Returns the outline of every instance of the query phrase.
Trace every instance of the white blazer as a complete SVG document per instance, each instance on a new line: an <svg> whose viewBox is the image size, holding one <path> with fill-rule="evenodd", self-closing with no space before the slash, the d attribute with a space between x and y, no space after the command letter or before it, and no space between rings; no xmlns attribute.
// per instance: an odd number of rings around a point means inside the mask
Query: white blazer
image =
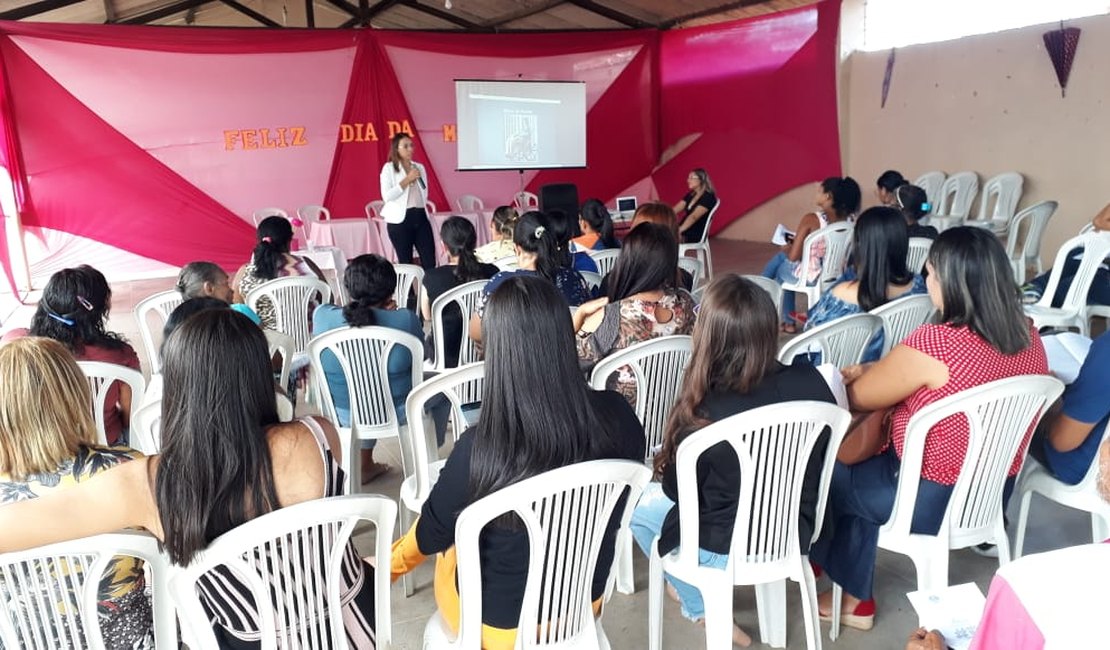
<svg viewBox="0 0 1110 650"><path fill-rule="evenodd" d="M403 222L409 202L409 191L415 190L421 193L420 207L426 204L428 199L427 176L424 166L416 162L411 163L420 171L423 185L418 181L403 189L400 184L407 174L402 166L399 171L395 171L392 163L387 161L383 167L380 176L381 197L384 203L380 213L386 223L398 224Z"/></svg>

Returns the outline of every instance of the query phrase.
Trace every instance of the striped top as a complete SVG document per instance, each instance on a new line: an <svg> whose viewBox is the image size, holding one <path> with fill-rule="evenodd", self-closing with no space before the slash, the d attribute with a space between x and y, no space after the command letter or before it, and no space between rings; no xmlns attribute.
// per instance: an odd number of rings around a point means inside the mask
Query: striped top
<svg viewBox="0 0 1110 650"><path fill-rule="evenodd" d="M238 579L232 570L222 566L205 575L198 583L199 594L222 646L249 648L260 646L259 615L248 586ZM341 565L340 592L344 623L350 648L375 648L373 589L373 568L362 561L352 541L348 543ZM265 553L262 543L254 551L253 564L265 567L281 580L297 580L309 585L323 585L327 571L327 552L339 527L319 527L320 543L311 545L319 550L306 558L300 543L287 536L279 549L290 548L289 555ZM325 466L324 497L341 496L345 491L345 472L333 455L325 435L315 419L307 417L297 420L311 432L319 447ZM275 618L280 630L285 619L296 621L302 617L291 610L286 616L275 610ZM272 592L276 600L281 587L276 584ZM323 647L332 647L337 644L329 642ZM315 616L309 615L309 623Z"/></svg>

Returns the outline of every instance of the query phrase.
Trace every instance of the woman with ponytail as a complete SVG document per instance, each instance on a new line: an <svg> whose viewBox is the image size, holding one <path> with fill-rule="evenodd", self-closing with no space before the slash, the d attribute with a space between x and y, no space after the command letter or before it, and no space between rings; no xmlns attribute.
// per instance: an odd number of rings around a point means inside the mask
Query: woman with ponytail
<svg viewBox="0 0 1110 650"><path fill-rule="evenodd" d="M423 339L423 331L420 321L412 311L398 307L393 297L398 278L391 262L380 256L373 254L363 254L351 260L344 273L344 286L351 301L341 308L333 305L322 305L315 310L313 317L313 334L317 335L337 328L376 326L392 328ZM391 352L388 361L390 391L401 422L405 421L405 401L411 389L411 365L414 361L407 349L397 347ZM348 387L340 364L333 354L326 352L322 358L325 377L335 407L338 427L350 427L350 411ZM362 458L362 482L366 483L389 471L390 466L373 461L374 440L363 441Z"/></svg>
<svg viewBox="0 0 1110 650"><path fill-rule="evenodd" d="M293 236L292 226L288 220L279 216L270 216L260 222L256 232L257 242L250 261L239 269L233 282L234 302L243 303L247 294L255 288L270 280L284 277L307 276L315 276L322 281L326 281L322 272L311 260L300 258L290 253L290 246ZM268 299L258 301L257 312L264 329L273 329L277 326L273 306Z"/></svg>
<svg viewBox="0 0 1110 650"><path fill-rule="evenodd" d="M583 234L571 240L579 250L599 250L619 248L621 244L614 235L611 217L605 205L599 199L589 199L582 206L579 221L579 226Z"/></svg>
<svg viewBox="0 0 1110 650"><path fill-rule="evenodd" d="M448 256L448 264L427 271L422 284L421 309L424 320L428 321L432 319L431 306L438 297L453 288L472 281L491 279L499 270L497 266L480 262L475 254L476 234L473 224L463 217L451 216L441 227L441 239ZM445 367L452 368L458 365L458 343L463 335L463 316L456 305L452 304L444 311L443 322L446 350Z"/></svg>
<svg viewBox="0 0 1110 650"><path fill-rule="evenodd" d="M921 224L921 219L927 217L932 207L928 200L926 192L920 187L909 184L904 184L897 188L893 193L895 205L901 212L907 225L907 232L909 237L923 237L935 240L939 234L935 227Z"/></svg>

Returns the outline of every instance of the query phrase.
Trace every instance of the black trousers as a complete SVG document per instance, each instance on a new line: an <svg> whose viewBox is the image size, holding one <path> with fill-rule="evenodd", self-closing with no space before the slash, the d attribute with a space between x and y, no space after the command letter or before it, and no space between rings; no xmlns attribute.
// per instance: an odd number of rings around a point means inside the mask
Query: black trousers
<svg viewBox="0 0 1110 650"><path fill-rule="evenodd" d="M419 256L421 265L426 271L436 267L436 253L432 228L425 209L421 208L407 208L403 222L398 224L387 224L387 231L399 263L412 263L414 246Z"/></svg>

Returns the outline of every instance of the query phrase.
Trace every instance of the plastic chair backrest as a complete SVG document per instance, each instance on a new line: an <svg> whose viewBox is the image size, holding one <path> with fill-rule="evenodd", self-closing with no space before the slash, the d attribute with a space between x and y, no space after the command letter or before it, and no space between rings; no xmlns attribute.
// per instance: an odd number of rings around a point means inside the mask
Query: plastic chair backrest
<svg viewBox="0 0 1110 650"><path fill-rule="evenodd" d="M678 259L678 267L690 273L692 280L692 287L698 287L704 275L704 265L701 259L681 255Z"/></svg>
<svg viewBox="0 0 1110 650"><path fill-rule="evenodd" d="M174 309L183 302L182 294L176 290L170 290L157 293L142 300L134 306L134 312L143 346L147 353L150 372L156 375L160 370L161 363L159 346L155 342L154 331L151 327L149 320L151 314L156 314L159 318L157 331L160 337L162 328Z"/></svg>
<svg viewBox="0 0 1110 650"><path fill-rule="evenodd" d="M252 217L255 228L266 218L272 216L279 216L289 221L288 211L280 208L261 208L253 212Z"/></svg>
<svg viewBox="0 0 1110 650"><path fill-rule="evenodd" d="M798 354L806 353L812 348L819 348L822 353L822 363L830 363L841 369L851 365L860 363L870 340L883 326L883 321L880 317L866 313L860 313L839 318L804 332L782 346L778 355L778 361L789 366Z"/></svg>
<svg viewBox="0 0 1110 650"><path fill-rule="evenodd" d="M589 271L578 271L579 275L581 276L592 293L596 293L602 281L602 276L600 273Z"/></svg>
<svg viewBox="0 0 1110 650"><path fill-rule="evenodd" d="M981 193L979 210L977 216L977 220L1009 220L1015 215L1017 206L1021 198L1024 180L1022 174L1015 172L1004 172L989 179L984 185ZM991 203L992 197L994 201L993 210L991 210Z"/></svg>
<svg viewBox="0 0 1110 650"><path fill-rule="evenodd" d="M814 541L821 531L828 491L837 452L851 419L850 413L834 404L814 401L791 401L755 408L715 422L686 437L678 447L675 460L678 491L680 540L677 562L697 567L699 544L699 488L697 478L697 462L704 452L723 442L732 447L740 462L740 491L728 562L734 579L741 578L744 584L754 584L780 578L791 573L800 562L800 551L798 526L802 489L808 465L821 436L828 429L829 436L822 464L813 534Z"/></svg>
<svg viewBox="0 0 1110 650"><path fill-rule="evenodd" d="M438 212L438 208L434 202L428 199L425 203L425 210L428 215L432 215Z"/></svg>
<svg viewBox="0 0 1110 650"><path fill-rule="evenodd" d="M907 268L911 273L920 274L923 269L933 242L933 239L926 237L910 237L907 256Z"/></svg>
<svg viewBox="0 0 1110 650"><path fill-rule="evenodd" d="M1007 234L1006 248L1008 257L1012 260L1024 264L1026 260L1038 257L1042 240L1047 224L1058 208L1058 201L1049 200L1037 203L1024 209L1014 216ZM1019 253L1018 247L1021 226L1028 223Z"/></svg>
<svg viewBox="0 0 1110 650"><path fill-rule="evenodd" d="M456 201L456 204L460 212L478 212L484 210L484 205L482 200L475 195L469 194L460 196Z"/></svg>
<svg viewBox="0 0 1110 650"><path fill-rule="evenodd" d="M269 354L272 359L276 355L280 355L281 361L279 385L284 389L288 387L291 372L293 357L296 352L296 343L290 336L273 330L264 330L263 332L267 340Z"/></svg>
<svg viewBox="0 0 1110 650"><path fill-rule="evenodd" d="M349 648L343 620L342 579L350 564L363 562L348 544L358 522L369 521L375 526L375 557L388 558L398 506L391 499L378 495L348 495L309 501L281 508L241 525L215 539L170 581L183 627L191 632L200 647L217 648L212 622L197 593L234 578L239 583L225 589L242 586L249 594L250 605L257 610L261 649L296 648L316 650ZM390 648L392 638L389 571L377 570L373 577L376 648Z"/></svg>
<svg viewBox="0 0 1110 650"><path fill-rule="evenodd" d="M397 283L394 292L394 299L398 308L406 308L411 295L419 296L423 282L424 274L423 267L413 264L394 263L394 267L397 277Z"/></svg>
<svg viewBox="0 0 1110 650"><path fill-rule="evenodd" d="M969 214L971 206L979 189L978 175L974 172L967 171L954 174L946 179L941 188L938 198L938 205L935 213L939 216L957 216L966 218Z"/></svg>
<svg viewBox="0 0 1110 650"><path fill-rule="evenodd" d="M920 187L926 192L927 200L931 205L931 212L935 214L939 200L940 190L946 179L946 174L941 171L932 171L919 176L913 183L913 185Z"/></svg>
<svg viewBox="0 0 1110 650"><path fill-rule="evenodd" d="M326 207L318 205L309 205L298 208L297 213L299 218L306 223L313 222L325 222L331 220L330 212Z"/></svg>
<svg viewBox="0 0 1110 650"><path fill-rule="evenodd" d="M764 277L760 275L743 275L742 277L752 282L768 293L771 297L776 309L776 313L781 313L781 307L783 292L781 284L773 279Z"/></svg>
<svg viewBox="0 0 1110 650"><path fill-rule="evenodd" d="M100 578L115 556L134 557L145 561L151 570L154 596L154 632L157 647L172 647L177 637L173 605L167 589L170 569L168 559L159 550L157 540L146 532L120 531L0 555L0 601L3 605L0 615L0 647L31 650L78 649L87 648L98 650L105 648L98 615Z"/></svg>
<svg viewBox="0 0 1110 650"><path fill-rule="evenodd" d="M518 648L597 647L595 618L591 603L591 585L607 524L615 514L620 518L622 528L627 527L634 505L652 472L636 462L616 460L597 460L566 466L520 481L474 502L463 510L456 523L460 624L456 648L477 648L481 646L482 619L482 591L479 535L488 523L505 513L515 513L527 531L530 549L527 580L517 630L536 630L535 635L523 631L517 638ZM628 491L623 513L616 510L620 496Z"/></svg>
<svg viewBox="0 0 1110 650"><path fill-rule="evenodd" d="M416 477L415 502L423 503L435 482L429 466L438 458L433 435L428 429L424 415L427 404L441 394L450 402L453 438L456 442L466 428L466 421L463 411L463 406L482 402L485 379L483 362L477 362L449 369L421 383L411 391L406 401L406 413L409 425L407 442L402 439L401 452L409 454L402 464L407 468L412 468L412 474Z"/></svg>
<svg viewBox="0 0 1110 650"><path fill-rule="evenodd" d="M148 456L160 453L161 443L161 399L154 399L149 401L145 401L140 408L131 410L131 425L129 435L129 443L132 448Z"/></svg>
<svg viewBox="0 0 1110 650"><path fill-rule="evenodd" d="M440 370L446 369L445 363L447 346L455 343L446 341L445 337L444 312L449 306L454 305L458 308L462 321L462 332L461 339L458 343L458 365L465 365L479 360L479 353L473 340L469 337L467 329L471 316L476 310L477 303L486 284L487 280L477 280L460 285L445 292L435 299L431 305L432 329L436 368Z"/></svg>
<svg viewBox="0 0 1110 650"><path fill-rule="evenodd" d="M883 527L884 534L908 536L916 502L926 439L931 428L945 418L962 415L969 425L968 448L938 535L949 540L950 548L962 548L980 541L992 532L1002 516L1003 491L1009 470L1019 453L1024 461L1023 443L1051 404L1063 391L1063 383L1049 375L1026 375L1002 379L960 392L925 406L912 416L907 425L900 474L894 507L888 521Z"/></svg>
<svg viewBox="0 0 1110 650"><path fill-rule="evenodd" d="M667 419L683 384L685 370L692 352L692 340L690 336L678 335L661 337L642 342L614 352L596 364L590 376L590 386L596 390L604 390L610 375L624 367L634 377L636 384L636 402L633 410L643 425L647 442L645 453L645 462L650 462L662 441Z"/></svg>
<svg viewBox="0 0 1110 650"><path fill-rule="evenodd" d="M1060 247L1050 273L1048 283L1042 296L1036 305L1050 309L1067 261L1076 249L1083 248L1083 254L1078 267L1073 276L1064 300L1059 308L1071 312L1081 312L1086 306L1088 293L1099 267L1110 254L1110 231L1093 231L1068 240Z"/></svg>
<svg viewBox="0 0 1110 650"><path fill-rule="evenodd" d="M118 381L127 385L131 391L131 410L137 409L141 404L145 390L146 382L141 372L121 365L104 362L90 361L77 361L78 365L88 380L92 399L92 406L98 437L98 444L107 445L104 418L104 411L109 390L113 383Z"/></svg>
<svg viewBox="0 0 1110 650"><path fill-rule="evenodd" d="M920 326L929 322L937 311L929 295L923 294L901 297L889 302L870 311L869 313L882 319L884 335L883 356Z"/></svg>
<svg viewBox="0 0 1110 650"><path fill-rule="evenodd" d="M609 274L615 266L620 254L620 249L606 249L602 250L590 250L589 254L597 266L598 272L603 277Z"/></svg>
<svg viewBox="0 0 1110 650"><path fill-rule="evenodd" d="M539 199L537 195L533 193L525 191L522 191L515 194L513 198L513 206L519 211L526 211L532 209L538 209L539 205Z"/></svg>
<svg viewBox="0 0 1110 650"><path fill-rule="evenodd" d="M376 200L366 203L365 210L368 218L372 220L377 219L381 219L381 210L384 205L384 201L380 200Z"/></svg>
<svg viewBox="0 0 1110 650"><path fill-rule="evenodd" d="M854 228L852 224L845 222L837 222L821 228L810 233L803 242L802 253L798 268L803 274L810 266L810 258L813 252L817 241L824 239L826 248L819 275L816 283L817 293L822 294L830 288L843 274L849 255ZM799 282L805 285L805 279L801 278Z"/></svg>
<svg viewBox="0 0 1110 650"><path fill-rule="evenodd" d="M705 226L698 244L703 245L707 244L710 233L712 222L715 215L718 211L722 203L720 199L718 198L717 202L707 215Z"/></svg>
<svg viewBox="0 0 1110 650"><path fill-rule="evenodd" d="M329 285L315 277L303 276L279 278L265 282L252 290L245 297L247 305L258 313L258 303L261 298L267 298L272 302L276 330L289 336L294 340L297 352L305 350L309 341L311 318L310 307L313 303L322 304L331 300L331 290Z"/></svg>

